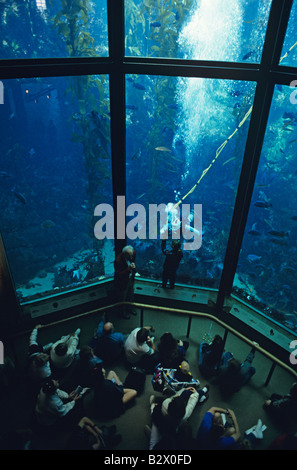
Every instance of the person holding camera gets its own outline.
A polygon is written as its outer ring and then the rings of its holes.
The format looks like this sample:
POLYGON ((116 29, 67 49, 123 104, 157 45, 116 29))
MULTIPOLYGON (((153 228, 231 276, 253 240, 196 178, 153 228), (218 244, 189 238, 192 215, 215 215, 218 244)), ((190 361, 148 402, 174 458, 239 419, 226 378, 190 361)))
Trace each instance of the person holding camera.
MULTIPOLYGON (((136 271, 136 267, 135 263, 136 253, 132 246, 128 245, 123 248, 121 253, 117 255, 114 264, 115 271, 114 274, 114 292, 117 302, 133 302, 134 298, 134 283, 136 271)), ((123 306, 121 309, 121 314, 122 318, 129 319, 131 314, 136 315, 135 311, 129 307, 123 306)))
POLYGON ((151 326, 146 326, 141 328, 139 327, 134 329, 130 334, 126 340, 124 345, 125 355, 127 360, 129 364, 133 366, 137 365, 142 368, 148 372, 153 370, 157 364, 158 358, 158 354, 154 342, 154 338, 149 336, 149 332, 155 329, 151 326))
POLYGON ((213 407, 208 410, 204 416, 196 436, 196 443, 197 449, 206 450, 221 450, 234 448, 240 437, 241 436, 236 417, 233 411, 229 409, 225 409, 217 407, 213 407))
POLYGON ((76 390, 68 394, 68 393, 60 389, 58 380, 50 379, 45 380, 38 395, 35 410, 35 417, 38 424, 45 426, 51 426, 71 422, 72 419, 76 420, 78 415, 79 417, 82 412, 81 394, 76 392, 76 390), (80 406, 75 406, 78 402, 80 400, 80 406), (76 409, 74 414, 74 408, 76 409))

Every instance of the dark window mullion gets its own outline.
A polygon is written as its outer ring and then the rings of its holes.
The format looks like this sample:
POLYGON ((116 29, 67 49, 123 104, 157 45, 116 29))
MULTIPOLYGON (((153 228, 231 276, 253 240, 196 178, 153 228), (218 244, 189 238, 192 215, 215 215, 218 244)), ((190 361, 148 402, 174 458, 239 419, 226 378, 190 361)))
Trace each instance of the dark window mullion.
POLYGON ((124 14, 124 4, 123 0, 107 0, 108 18, 109 54, 112 65, 109 78, 110 88, 111 146, 112 170, 113 196, 114 216, 115 238, 115 252, 119 253, 125 244, 125 239, 118 239, 117 234, 117 196, 126 196, 126 127, 125 104, 125 76, 123 70, 123 65, 125 41, 124 14))

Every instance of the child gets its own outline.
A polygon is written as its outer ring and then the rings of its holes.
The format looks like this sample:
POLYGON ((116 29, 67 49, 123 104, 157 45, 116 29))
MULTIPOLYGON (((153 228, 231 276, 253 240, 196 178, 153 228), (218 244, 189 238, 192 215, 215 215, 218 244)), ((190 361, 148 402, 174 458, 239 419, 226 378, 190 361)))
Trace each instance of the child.
POLYGON ((207 400, 208 396, 209 387, 208 385, 202 388, 198 388, 200 383, 199 380, 193 378, 192 373, 191 374, 189 363, 185 360, 183 360, 180 365, 175 375, 175 379, 179 381, 180 382, 186 382, 190 384, 191 383, 196 387, 198 395, 199 395, 198 402, 198 403, 202 403, 207 400))
POLYGON ((181 382, 196 382, 193 378, 192 373, 191 375, 189 363, 185 360, 183 360, 180 365, 175 375, 175 379, 181 382))

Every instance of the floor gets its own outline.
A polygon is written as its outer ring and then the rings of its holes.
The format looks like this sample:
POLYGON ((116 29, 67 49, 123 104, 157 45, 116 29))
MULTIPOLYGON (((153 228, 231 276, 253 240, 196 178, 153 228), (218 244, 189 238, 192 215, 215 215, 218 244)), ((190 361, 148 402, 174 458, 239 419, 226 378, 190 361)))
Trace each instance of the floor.
MULTIPOLYGON (((175 315, 159 311, 145 310, 143 321, 144 325, 153 325, 155 329, 155 342, 158 343, 158 339, 164 332, 169 331, 177 338, 189 340, 190 345, 186 356, 190 364, 193 376, 199 379, 202 387, 206 383, 210 384, 210 396, 206 402, 196 407, 189 421, 194 437, 206 411, 212 406, 228 407, 234 411, 242 433, 256 423, 260 417, 267 428, 264 433, 264 438, 256 443, 253 449, 266 450, 276 437, 286 431, 275 425, 262 406, 265 400, 272 392, 287 393, 294 379, 288 372, 277 366, 267 387, 265 381, 271 367, 271 361, 257 352, 254 361, 256 373, 245 387, 226 401, 217 388, 211 381, 207 382, 201 375, 198 366, 198 352, 200 343, 205 339, 206 335, 224 334, 222 327, 207 319, 193 318, 189 337, 187 339, 188 318, 181 314, 175 315)), ((13 345, 14 353, 17 360, 17 368, 13 385, 9 388, 3 389, 0 402, 2 428, 2 435, 9 431, 20 430, 30 428, 37 392, 31 389, 26 376, 26 358, 29 337, 26 335, 18 338, 13 345)), ((103 424, 116 424, 118 431, 122 436, 122 440, 116 447, 117 451, 132 450, 139 451, 148 449, 148 438, 144 431, 145 425, 151 425, 149 399, 151 394, 162 396, 154 391, 151 383, 152 375, 147 375, 144 392, 136 398, 135 403, 119 417, 103 424)), ((72 332, 77 328, 81 327, 80 345, 89 344, 102 314, 96 313, 67 321, 39 330, 39 341, 43 344, 59 339, 62 335, 72 332)), ((236 337, 229 333, 227 339, 225 350, 231 352, 239 359, 243 361, 251 348, 236 337)), ((132 316, 129 320, 122 319, 111 313, 110 318, 117 330, 125 334, 140 325, 140 311, 136 316, 132 316)), ((59 449, 64 449, 68 437, 64 431, 50 438, 38 443, 39 448, 52 450, 59 449)), ((92 415, 91 395, 86 395, 84 402, 86 415, 95 420, 99 426, 104 423, 92 415)), ((114 369, 123 382, 128 372, 124 362, 116 365, 114 369)), ((69 392, 70 381, 65 377, 64 388, 69 392)), ((4 352, 9 354, 9 347, 4 352)))

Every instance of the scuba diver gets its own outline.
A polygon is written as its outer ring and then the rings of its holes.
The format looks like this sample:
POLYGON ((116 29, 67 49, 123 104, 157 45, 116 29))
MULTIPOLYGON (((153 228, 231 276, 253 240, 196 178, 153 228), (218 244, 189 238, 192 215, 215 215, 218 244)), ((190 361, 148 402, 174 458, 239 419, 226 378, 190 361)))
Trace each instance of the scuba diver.
POLYGON ((176 273, 180 263, 183 257, 183 253, 181 249, 181 242, 178 240, 173 240, 171 244, 172 250, 166 250, 166 240, 162 240, 161 247, 163 254, 165 255, 165 259, 163 267, 162 282, 162 288, 166 288, 168 280, 169 282, 170 289, 174 289, 175 283, 176 273))

